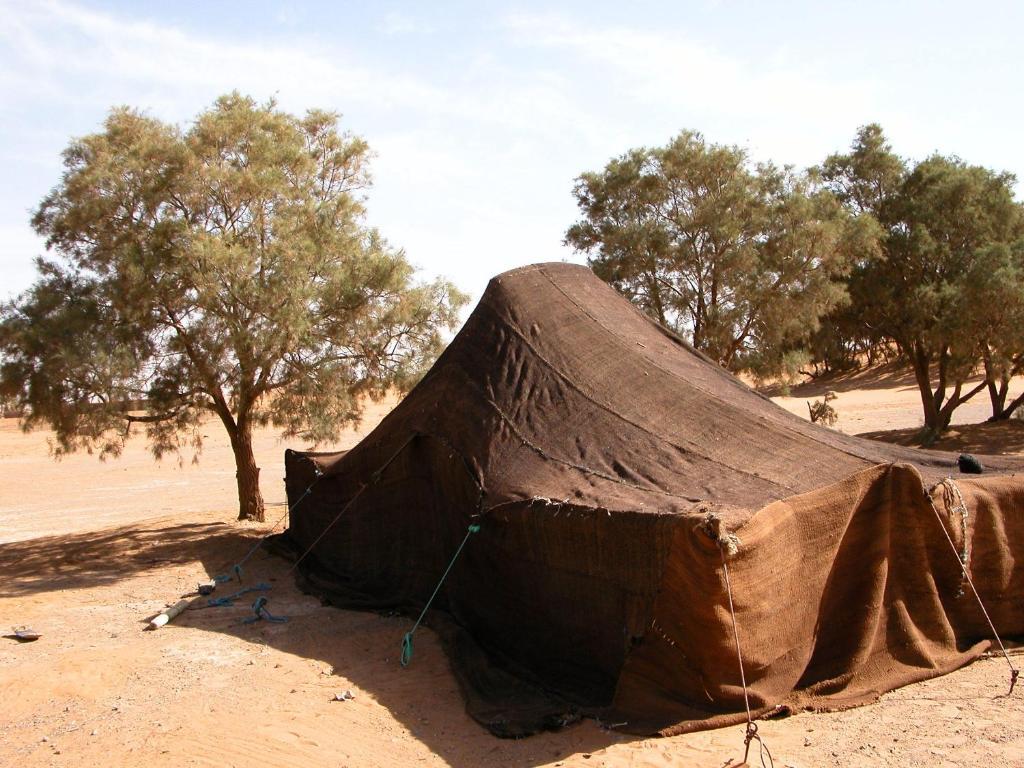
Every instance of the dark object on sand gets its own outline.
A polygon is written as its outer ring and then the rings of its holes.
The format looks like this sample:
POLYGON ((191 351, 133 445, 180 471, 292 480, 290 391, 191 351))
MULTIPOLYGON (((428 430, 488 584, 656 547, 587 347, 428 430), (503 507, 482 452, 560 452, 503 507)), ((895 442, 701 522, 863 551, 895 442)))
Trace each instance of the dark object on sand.
POLYGON ((212 594, 215 590, 217 585, 216 581, 213 580, 197 584, 197 594, 204 596, 212 594))
POLYGON ((960 472, 966 474, 983 474, 983 465, 976 457, 970 454, 960 454, 957 461, 958 467, 960 472))

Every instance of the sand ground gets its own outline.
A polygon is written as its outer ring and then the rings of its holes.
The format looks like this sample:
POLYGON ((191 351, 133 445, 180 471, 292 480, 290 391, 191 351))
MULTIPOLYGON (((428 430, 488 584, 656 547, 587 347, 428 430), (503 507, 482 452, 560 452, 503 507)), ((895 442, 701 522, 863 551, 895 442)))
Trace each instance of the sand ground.
MULTIPOLYGON (((147 618, 237 560, 283 511, 283 443, 269 430, 258 435, 257 448, 270 523, 236 523, 233 471, 227 440, 213 423, 200 464, 154 463, 142 444, 130 444, 122 459, 103 463, 90 456, 72 456, 56 464, 48 455, 46 433, 21 434, 12 419, 0 422, 0 632, 25 623, 44 633, 41 640, 25 644, 0 637, 0 765, 133 766, 137 765, 282 766, 737 766, 743 757, 741 726, 665 739, 636 739, 589 722, 515 742, 493 738, 467 717, 444 655, 429 629, 417 634, 416 658, 407 670, 398 665, 399 642, 411 620, 328 608, 295 590, 286 562, 260 552, 249 562, 245 584, 268 582, 269 610, 290 617, 289 623, 243 625, 252 594, 232 607, 190 611, 159 632, 141 631, 147 618), (331 698, 348 689, 355 698, 340 703, 331 698)), ((987 658, 951 675, 891 692, 874 705, 832 714, 807 714, 761 723, 761 732, 778 766, 967 766, 1024 765, 1024 690, 1006 700, 1007 669, 1002 658, 987 658)), ((881 438, 908 441, 920 423, 913 384, 896 370, 797 388, 779 403, 806 417, 806 401, 834 389, 840 429, 851 432, 889 431, 881 438)), ((1024 451, 1024 421, 956 429, 946 448, 1024 451)), ((361 429, 345 435, 338 445, 351 446, 383 417, 390 403, 370 407, 361 429)), ((966 422, 984 419, 986 402, 982 400, 957 415, 966 422)))

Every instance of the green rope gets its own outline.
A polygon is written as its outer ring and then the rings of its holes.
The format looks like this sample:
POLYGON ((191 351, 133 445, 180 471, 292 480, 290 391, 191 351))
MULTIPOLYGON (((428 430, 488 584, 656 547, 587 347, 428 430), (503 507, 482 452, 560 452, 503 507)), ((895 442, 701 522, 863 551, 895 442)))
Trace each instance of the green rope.
MULTIPOLYGON (((312 491, 323 475, 319 467, 314 466, 315 477, 302 495, 291 505, 285 504, 285 510, 283 514, 263 536, 259 538, 245 556, 231 568, 238 582, 242 583, 242 567, 279 526, 312 491)), ((232 581, 232 576, 224 574, 214 576, 215 583, 226 583, 232 581)))
POLYGON ((207 603, 208 607, 217 607, 232 606, 235 599, 254 591, 267 591, 271 589, 271 585, 266 583, 261 583, 255 586, 242 589, 228 596, 208 599, 207 603))
POLYGON ((401 646, 400 662, 402 667, 407 667, 413 657, 413 635, 425 616, 432 603, 471 535, 480 531, 480 524, 470 524, 466 534, 429 599, 411 630, 404 635, 401 646))
POLYGON ((266 608, 268 601, 266 597, 260 595, 252 605, 253 615, 243 620, 243 624, 251 624, 257 621, 264 620, 275 623, 287 623, 290 617, 272 615, 266 608))

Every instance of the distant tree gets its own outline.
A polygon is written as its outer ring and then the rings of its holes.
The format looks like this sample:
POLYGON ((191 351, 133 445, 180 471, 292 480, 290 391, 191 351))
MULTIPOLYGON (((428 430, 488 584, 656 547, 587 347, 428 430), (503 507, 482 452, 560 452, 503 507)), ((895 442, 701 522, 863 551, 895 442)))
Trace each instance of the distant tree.
POLYGON ((909 171, 907 162, 894 153, 879 124, 868 124, 858 129, 849 152, 832 154, 816 171, 826 185, 852 214, 878 223, 879 247, 862 250, 853 254, 846 283, 850 300, 837 308, 821 321, 821 328, 812 341, 812 362, 824 373, 858 367, 863 361, 872 366, 880 360, 893 358, 892 341, 873 326, 873 318, 864 316, 864 310, 872 301, 875 291, 873 270, 878 259, 887 257, 884 249, 886 230, 882 223, 887 221, 887 210, 901 190, 909 171))
POLYGON ((665 147, 634 149, 608 163, 602 172, 581 174, 573 190, 583 218, 567 230, 566 243, 588 255, 593 270, 661 323, 690 336, 694 345, 731 370, 750 369, 762 373, 777 372, 803 358, 803 350, 820 317, 846 300, 842 279, 853 253, 872 248, 877 233, 870 220, 848 215, 834 194, 822 188, 817 178, 768 165, 753 166, 742 148, 708 144, 699 133, 682 132, 665 147))
POLYGON ((1005 420, 1015 413, 1024 402, 1024 392, 1008 402, 1011 377, 1024 373, 1024 237, 1010 244, 997 244, 979 255, 965 289, 966 299, 974 315, 978 344, 992 411, 990 421, 1005 420))
POLYGON ((858 129, 849 154, 832 154, 823 163, 819 172, 828 187, 835 193, 842 203, 857 213, 881 218, 883 210, 900 190, 908 173, 907 162, 895 154, 878 124, 872 123, 858 129))
POLYGON ((837 399, 837 395, 831 391, 826 391, 822 400, 807 401, 810 422, 817 424, 822 424, 829 427, 833 427, 838 420, 838 413, 830 403, 837 399))
POLYGON ((876 217, 884 233, 880 254, 868 255, 854 263, 849 280, 850 306, 838 314, 839 321, 875 343, 893 344, 912 365, 923 406, 926 440, 947 428, 956 408, 989 386, 995 408, 1005 405, 1006 383, 1021 352, 1019 326, 1024 289, 1020 239, 1024 233, 1022 210, 1013 195, 1014 176, 966 164, 958 159, 935 155, 910 168, 893 154, 877 125, 860 128, 849 155, 832 155, 823 166, 821 175, 851 210, 876 217), (985 382, 967 388, 967 381, 984 357, 989 373, 985 382))
POLYGON ((133 424, 143 424, 155 456, 201 444, 200 420, 213 413, 227 430, 235 456, 240 518, 264 519, 264 507, 252 443, 253 427, 270 423, 314 443, 329 440, 360 417, 362 395, 381 396, 389 387, 407 388, 442 349, 442 329, 454 327, 464 297, 445 281, 417 285, 406 257, 365 224, 361 193, 369 184, 367 144, 338 129, 338 115, 315 110, 300 118, 237 94, 221 97, 184 131, 126 107, 112 110, 101 132, 73 141, 64 153, 64 177, 38 208, 32 222, 56 257, 38 261, 39 279, 28 292, 0 310, 0 390, 26 408, 25 428, 49 424, 56 432, 56 454, 83 448, 118 455, 133 424))
POLYGON ((947 428, 954 410, 987 386, 983 382, 966 390, 964 384, 978 364, 980 345, 989 335, 986 304, 996 300, 1003 288, 1017 295, 1024 291, 1021 275, 1012 262, 1013 246, 1024 234, 1022 209, 1013 199, 1014 176, 964 164, 958 159, 933 156, 918 164, 906 180, 889 213, 888 259, 877 262, 876 281, 879 289, 873 311, 876 327, 884 330, 911 360, 924 408, 926 429, 935 434, 947 428))

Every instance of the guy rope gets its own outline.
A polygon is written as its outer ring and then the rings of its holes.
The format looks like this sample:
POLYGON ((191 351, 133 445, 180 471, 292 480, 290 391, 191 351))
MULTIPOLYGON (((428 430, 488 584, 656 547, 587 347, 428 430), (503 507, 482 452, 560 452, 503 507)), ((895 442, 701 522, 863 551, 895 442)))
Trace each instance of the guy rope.
POLYGON ((770 751, 759 734, 757 725, 752 719, 746 680, 731 587, 726 551, 731 543, 734 547, 735 536, 731 534, 732 540, 725 542, 720 538, 718 542, 721 557, 730 613, 743 693, 747 724, 744 742, 745 749, 744 753, 743 764, 748 764, 748 758, 751 741, 756 740, 759 746, 759 756, 763 768, 774 768, 774 763, 770 751))
POLYGON ((959 515, 963 540, 962 547, 959 551, 928 489, 922 486, 925 498, 932 510, 944 534, 962 569, 962 578, 969 586, 982 613, 1010 669, 1010 681, 1006 697, 1011 696, 1019 676, 1019 670, 1014 665, 974 584, 968 568, 968 509, 958 486, 952 478, 946 478, 940 484, 955 501, 950 513, 959 515))
POLYGON ((751 741, 757 740, 759 747, 759 756, 763 768, 774 768, 774 761, 769 749, 758 732, 758 727, 752 716, 740 642, 727 558, 737 555, 741 543, 737 535, 726 530, 720 518, 712 512, 708 512, 700 526, 701 530, 717 544, 720 553, 724 579, 742 688, 746 717, 746 730, 744 740, 744 753, 743 764, 747 766, 751 741))
POLYGON ((421 612, 412 629, 404 635, 402 640, 400 662, 402 667, 406 667, 411 661, 413 654, 413 636, 433 602, 471 535, 480 532, 480 524, 470 524, 467 532, 427 602, 421 612))

